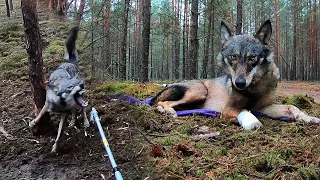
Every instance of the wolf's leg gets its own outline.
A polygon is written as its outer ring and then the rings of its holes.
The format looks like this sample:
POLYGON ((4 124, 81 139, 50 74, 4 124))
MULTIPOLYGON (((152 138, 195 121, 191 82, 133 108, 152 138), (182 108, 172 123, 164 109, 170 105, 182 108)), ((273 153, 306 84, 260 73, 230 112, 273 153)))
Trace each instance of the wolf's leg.
POLYGON ((86 110, 85 108, 81 109, 83 110, 83 115, 84 123, 84 127, 87 128, 91 125, 90 124, 87 117, 86 110))
POLYGON ((61 119, 59 124, 58 133, 54 144, 52 148, 51 152, 53 152, 53 153, 57 151, 58 143, 59 140, 63 129, 64 120, 65 121, 68 115, 67 113, 63 113, 62 115, 61 113, 61 119))
POLYGON ((310 116, 301 111, 296 107, 292 105, 281 105, 273 104, 271 105, 260 109, 260 112, 267 114, 269 116, 276 118, 289 117, 295 120, 299 121, 303 121, 309 123, 320 123, 320 119, 319 118, 310 116))
POLYGON ((166 112, 174 117, 178 116, 177 115, 176 112, 173 108, 176 106, 186 104, 191 104, 195 102, 205 101, 207 97, 208 93, 207 87, 206 87, 202 81, 196 80, 193 80, 189 81, 175 84, 168 87, 157 95, 155 101, 159 101, 156 104, 158 111, 162 112, 166 112))
POLYGON ((227 108, 223 108, 225 109, 223 110, 221 115, 223 119, 232 121, 236 120, 241 111, 242 110, 232 107, 225 107, 227 108))
POLYGON ((203 101, 206 100, 207 96, 207 92, 206 90, 202 90, 205 92, 201 93, 196 92, 195 94, 192 90, 187 90, 184 95, 180 100, 174 101, 161 101, 157 103, 157 108, 161 113, 161 109, 163 108, 165 112, 174 117, 177 117, 177 114, 173 107, 184 104, 189 104, 195 102, 203 101))
POLYGON ((236 108, 230 107, 226 107, 222 112, 222 118, 228 120, 232 121, 236 121, 237 120, 242 127, 247 130, 251 130, 253 129, 262 127, 262 123, 253 115, 251 113, 244 109, 240 110, 236 108))
POLYGON ((43 107, 40 112, 36 118, 37 119, 32 120, 29 124, 29 126, 31 129, 35 126, 40 122, 42 116, 47 112, 48 108, 48 104, 46 101, 43 107))

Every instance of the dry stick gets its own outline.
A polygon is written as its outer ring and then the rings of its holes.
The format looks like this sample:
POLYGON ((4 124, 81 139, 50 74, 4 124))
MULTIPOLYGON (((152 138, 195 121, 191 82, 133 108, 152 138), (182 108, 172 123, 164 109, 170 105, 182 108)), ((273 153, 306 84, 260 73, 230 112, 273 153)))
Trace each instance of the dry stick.
POLYGON ((157 145, 157 144, 151 141, 144 133, 145 132, 142 132, 139 128, 133 127, 133 129, 136 129, 148 142, 153 145, 157 145))
POLYGON ((12 140, 15 138, 7 132, 4 128, 5 127, 0 126, 0 131, 7 139, 12 140))

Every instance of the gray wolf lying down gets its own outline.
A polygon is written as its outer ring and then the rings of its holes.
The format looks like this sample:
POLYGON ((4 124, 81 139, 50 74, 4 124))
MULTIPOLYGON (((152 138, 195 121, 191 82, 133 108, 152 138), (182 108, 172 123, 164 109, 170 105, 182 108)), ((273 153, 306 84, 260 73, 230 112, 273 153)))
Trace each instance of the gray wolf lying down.
MULTIPOLYGON (((279 77, 279 70, 273 60, 273 52, 267 46, 272 33, 271 23, 268 19, 254 35, 233 35, 227 25, 222 22, 220 30, 222 47, 217 59, 225 72, 224 76, 214 79, 185 81, 173 84, 169 86, 159 93, 152 99, 151 104, 156 106, 159 111, 168 113, 176 117, 176 109, 195 108, 206 109, 221 112, 223 119, 230 120, 237 120, 239 114, 245 110, 254 111, 258 111, 275 118, 289 117, 295 120, 311 123, 319 123, 320 119, 315 117, 309 116, 301 111, 297 107, 290 105, 282 105, 274 104, 275 100, 275 91, 279 77)), ((254 116, 253 127, 259 127, 262 125, 254 116)))

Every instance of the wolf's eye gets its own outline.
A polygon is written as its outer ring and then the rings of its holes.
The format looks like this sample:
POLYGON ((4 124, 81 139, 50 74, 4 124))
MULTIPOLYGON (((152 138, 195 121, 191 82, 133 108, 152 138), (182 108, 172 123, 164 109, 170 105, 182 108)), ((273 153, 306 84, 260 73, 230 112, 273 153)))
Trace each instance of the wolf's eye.
POLYGON ((237 55, 231 55, 230 58, 232 60, 237 60, 237 55))
POLYGON ((250 56, 248 57, 249 61, 253 62, 256 61, 256 56, 250 56))
POLYGON ((71 84, 69 84, 67 88, 69 90, 73 89, 75 87, 71 84))

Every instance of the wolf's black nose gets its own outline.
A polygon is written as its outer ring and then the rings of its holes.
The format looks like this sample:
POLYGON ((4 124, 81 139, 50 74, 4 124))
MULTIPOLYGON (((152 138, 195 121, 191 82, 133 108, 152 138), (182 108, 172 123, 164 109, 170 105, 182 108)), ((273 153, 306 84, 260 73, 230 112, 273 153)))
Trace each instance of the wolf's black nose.
POLYGON ((242 76, 240 76, 236 78, 235 83, 236 87, 240 89, 243 89, 246 85, 246 81, 244 77, 242 76))

